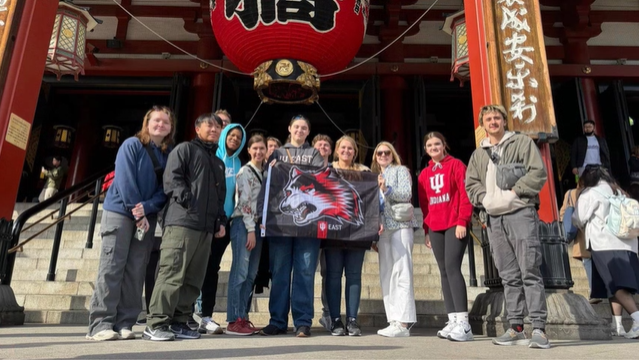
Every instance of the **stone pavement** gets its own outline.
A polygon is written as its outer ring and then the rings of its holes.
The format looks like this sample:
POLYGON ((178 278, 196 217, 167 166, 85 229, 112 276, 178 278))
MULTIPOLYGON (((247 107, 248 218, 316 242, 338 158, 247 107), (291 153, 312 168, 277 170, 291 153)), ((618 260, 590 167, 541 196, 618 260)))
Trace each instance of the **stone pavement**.
MULTIPOLYGON (((377 329, 365 329, 363 337, 333 337, 320 328, 313 328, 313 336, 309 338, 295 338, 292 334, 270 337, 256 335, 244 337, 221 335, 208 335, 198 340, 182 340, 162 343, 139 340, 96 342, 84 340, 86 326, 74 326, 33 324, 17 327, 0 327, 0 359, 7 359, 209 359, 213 358, 282 359, 467 359, 585 359, 636 359, 639 352, 639 340, 616 339, 602 342, 586 341, 556 341, 550 350, 532 349, 521 346, 503 347, 492 345, 489 338, 477 337, 473 342, 455 343, 435 337, 436 329, 416 329, 410 338, 384 338, 375 334, 377 329)), ((137 326, 133 329, 140 335, 144 328, 137 326)))

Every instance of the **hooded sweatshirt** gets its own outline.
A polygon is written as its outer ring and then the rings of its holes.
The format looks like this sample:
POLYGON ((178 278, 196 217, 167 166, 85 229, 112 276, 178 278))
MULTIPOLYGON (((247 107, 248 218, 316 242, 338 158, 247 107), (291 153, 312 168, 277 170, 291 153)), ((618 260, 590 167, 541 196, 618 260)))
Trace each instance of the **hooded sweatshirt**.
POLYGON ((224 208, 227 218, 230 219, 235 207, 235 203, 236 175, 238 174, 241 167, 241 160, 238 158, 246 142, 246 135, 245 131, 241 125, 232 123, 226 126, 221 133, 220 138, 220 142, 216 154, 225 164, 226 191, 226 195, 224 204, 224 208), (236 128, 240 129, 242 133, 242 139, 239 148, 231 155, 228 154, 226 143, 227 138, 230 132, 236 128))
POLYGON ((442 231, 457 226, 467 227, 470 222, 473 208, 466 193, 465 182, 466 166, 458 159, 447 155, 437 164, 432 159, 421 173, 418 180, 418 190, 420 207, 423 213, 423 228, 427 234, 430 228, 434 231, 442 231))
POLYGON ((490 144, 489 138, 484 139, 471 157, 466 175, 466 189, 471 203, 476 206, 483 206, 489 215, 496 216, 512 213, 524 207, 532 207, 539 203, 538 195, 546 181, 547 175, 539 150, 533 140, 528 136, 507 131, 499 143, 494 145, 490 144), (496 184, 496 175, 497 167, 490 158, 489 152, 499 155, 499 164, 508 164, 519 163, 524 166, 526 174, 517 181, 511 190, 500 189, 496 184))

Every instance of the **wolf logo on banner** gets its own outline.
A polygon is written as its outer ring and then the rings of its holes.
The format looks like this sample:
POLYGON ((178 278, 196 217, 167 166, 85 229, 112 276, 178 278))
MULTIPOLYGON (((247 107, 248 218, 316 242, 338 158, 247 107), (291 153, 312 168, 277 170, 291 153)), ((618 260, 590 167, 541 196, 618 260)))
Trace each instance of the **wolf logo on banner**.
POLYGON ((321 168, 277 162, 269 171, 265 185, 262 213, 262 222, 264 226, 264 236, 312 237, 326 239, 361 241, 376 240, 378 236, 380 214, 379 199, 379 190, 376 174, 356 171, 340 170, 329 168, 321 168))
POLYGON ((304 172, 296 167, 292 167, 289 174, 289 180, 285 188, 285 196, 279 207, 282 213, 292 216, 296 225, 305 225, 325 217, 333 219, 340 223, 345 222, 356 225, 363 225, 363 216, 361 210, 361 198, 357 192, 351 184, 339 178, 328 168, 315 172, 304 172), (302 176, 308 174, 313 176, 302 176))

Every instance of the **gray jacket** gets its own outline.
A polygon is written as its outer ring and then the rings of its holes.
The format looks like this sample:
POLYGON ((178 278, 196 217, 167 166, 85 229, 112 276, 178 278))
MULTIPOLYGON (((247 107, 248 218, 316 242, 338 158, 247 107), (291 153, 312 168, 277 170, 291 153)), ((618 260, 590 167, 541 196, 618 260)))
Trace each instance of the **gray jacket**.
POLYGON ((481 143, 481 147, 475 150, 469 161, 466 176, 466 189, 470 202, 475 206, 486 207, 490 215, 501 215, 525 206, 535 206, 540 203, 538 194, 547 180, 547 174, 539 150, 533 140, 525 135, 508 132, 497 146, 491 146, 487 138, 481 143), (493 151, 499 154, 499 164, 511 164, 518 163, 524 166, 526 174, 519 179, 512 188, 513 193, 509 190, 490 192, 486 188, 497 190, 493 179, 488 185, 489 166, 492 162, 489 153, 493 151), (487 207, 494 207, 495 213, 491 212, 487 207), (490 199, 488 199, 487 193, 490 193, 490 199), (499 195, 501 198, 492 198, 499 195))

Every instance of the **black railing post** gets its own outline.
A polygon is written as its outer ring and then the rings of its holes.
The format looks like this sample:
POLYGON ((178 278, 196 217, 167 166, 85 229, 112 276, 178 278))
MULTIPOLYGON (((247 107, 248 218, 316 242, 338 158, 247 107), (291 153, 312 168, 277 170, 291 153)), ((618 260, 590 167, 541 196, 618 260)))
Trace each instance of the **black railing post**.
POLYGON ((474 249, 474 239, 470 236, 469 235, 468 248, 469 271, 470 275, 469 284, 473 287, 477 287, 478 283, 477 284, 476 269, 474 249))
POLYGON ((491 288, 498 288, 502 287, 502 282, 497 269, 494 263, 490 250, 490 244, 488 236, 487 229, 482 226, 481 238, 482 246, 481 244, 482 250, 484 263, 485 277, 484 286, 491 288))
POLYGON ((11 274, 8 273, 10 258, 16 254, 11 255, 7 252, 13 245, 13 238, 12 234, 13 220, 7 220, 4 218, 0 218, 0 285, 10 285, 10 280, 11 274))
MULTIPOLYGON (((64 222, 63 220, 56 225, 56 227, 49 268, 46 280, 49 281, 55 281, 55 276, 58 257, 60 244, 61 244, 61 238, 63 230, 64 222)), ((66 213, 66 209, 68 202, 68 196, 61 200, 58 218, 59 219, 63 219, 66 213)))
POLYGON ((89 249, 93 247, 93 240, 98 211, 100 194, 102 189, 103 178, 99 178, 96 182, 95 191, 91 214, 88 229, 87 239, 86 243, 85 248, 89 248, 89 249))

